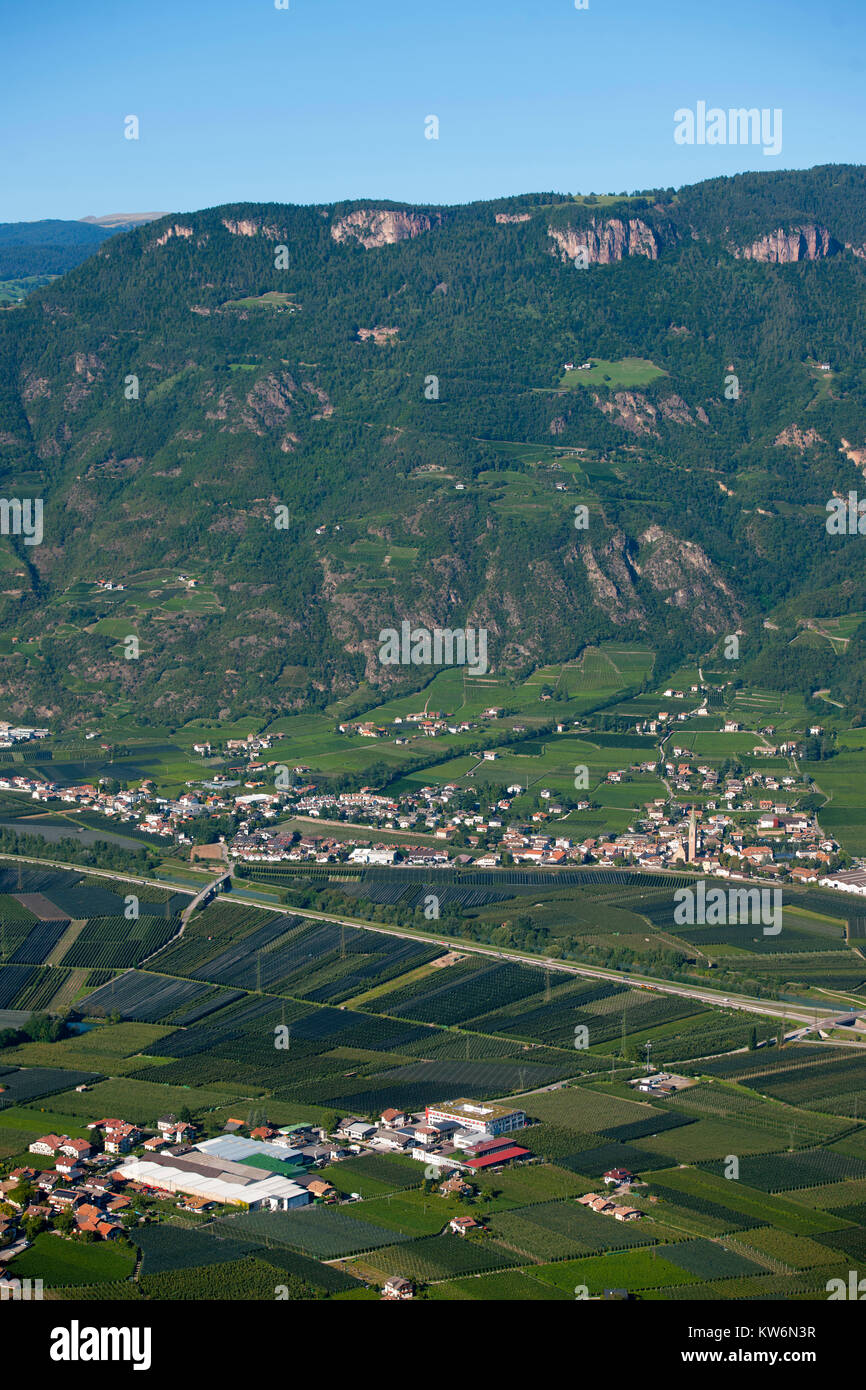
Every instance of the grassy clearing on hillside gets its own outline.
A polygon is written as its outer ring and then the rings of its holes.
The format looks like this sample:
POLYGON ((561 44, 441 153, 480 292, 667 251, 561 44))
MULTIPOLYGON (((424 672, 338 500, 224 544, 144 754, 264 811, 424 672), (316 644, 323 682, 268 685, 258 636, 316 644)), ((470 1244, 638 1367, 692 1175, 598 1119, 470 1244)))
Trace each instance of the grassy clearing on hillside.
POLYGON ((559 385, 571 389, 581 386, 604 387, 611 389, 643 387, 668 374, 649 360, 635 357, 626 357, 617 361, 593 358, 589 359, 593 365, 589 369, 581 371, 576 365, 574 370, 563 372, 559 385))

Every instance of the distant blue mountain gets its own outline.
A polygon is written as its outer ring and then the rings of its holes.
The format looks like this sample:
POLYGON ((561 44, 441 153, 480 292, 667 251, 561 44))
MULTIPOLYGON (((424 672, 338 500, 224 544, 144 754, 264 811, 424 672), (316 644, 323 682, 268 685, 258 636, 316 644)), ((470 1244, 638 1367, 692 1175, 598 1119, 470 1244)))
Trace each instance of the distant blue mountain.
POLYGON ((116 233, 99 225, 69 220, 48 219, 34 222, 0 223, 0 280, 34 275, 61 274, 77 265, 93 253, 104 240, 116 233))

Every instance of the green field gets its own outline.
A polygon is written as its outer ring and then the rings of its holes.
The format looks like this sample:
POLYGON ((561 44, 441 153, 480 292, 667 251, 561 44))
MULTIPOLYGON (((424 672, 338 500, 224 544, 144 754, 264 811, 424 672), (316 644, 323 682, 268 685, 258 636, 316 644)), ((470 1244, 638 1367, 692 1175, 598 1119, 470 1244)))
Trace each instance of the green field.
POLYGON ((46 1293, 55 1288, 72 1285, 87 1285, 127 1278, 132 1273, 135 1262, 134 1252, 127 1243, 104 1242, 88 1244, 43 1232, 38 1235, 30 1247, 14 1259, 10 1268, 16 1278, 43 1279, 46 1293))
POLYGON ((581 371, 576 366, 573 371, 565 372, 560 380, 560 385, 573 389, 579 386, 606 387, 611 390, 622 388, 636 388, 645 386, 668 374, 649 360, 635 357, 626 357, 617 361, 591 358, 592 365, 589 369, 581 371))

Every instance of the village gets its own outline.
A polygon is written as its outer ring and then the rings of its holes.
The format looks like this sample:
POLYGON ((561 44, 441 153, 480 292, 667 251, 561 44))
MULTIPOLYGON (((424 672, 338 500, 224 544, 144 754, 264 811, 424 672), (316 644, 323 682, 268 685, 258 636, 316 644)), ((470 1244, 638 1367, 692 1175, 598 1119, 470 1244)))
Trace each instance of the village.
MULTIPOLYGON (((350 1115, 340 1120, 332 1132, 304 1121, 278 1128, 256 1117, 227 1120, 223 1133, 202 1139, 191 1122, 166 1113, 150 1128, 113 1117, 89 1123, 87 1140, 49 1132, 29 1145, 34 1162, 14 1167, 0 1183, 0 1290, 15 1288, 14 1259, 45 1231, 62 1240, 91 1242, 124 1240, 134 1227, 154 1221, 172 1221, 174 1210, 205 1221, 235 1211, 287 1211, 363 1200, 348 1184, 339 1188, 322 1175, 323 1168, 334 1174, 342 1160, 366 1154, 396 1154, 423 1162, 425 1191, 458 1201, 443 1210, 442 1229, 464 1238, 485 1236, 484 1187, 508 1165, 544 1161, 525 1143, 515 1142, 533 1129, 525 1111, 508 1102, 459 1099, 413 1113, 389 1107, 373 1123, 350 1115)), ((615 1166, 601 1176, 609 1195, 590 1192, 576 1199, 580 1204, 618 1221, 639 1221, 645 1213, 625 1200, 639 1181, 633 1172, 615 1166)), ((383 1284, 383 1299, 413 1297, 413 1281, 396 1277, 383 1284)))
MULTIPOLYGON (((657 737, 659 750, 653 758, 608 769, 591 788, 587 775, 579 793, 566 795, 536 779, 532 790, 522 782, 435 783, 391 794, 370 787, 338 791, 320 787, 303 763, 290 768, 264 758, 273 741, 265 734, 227 740, 223 752, 240 763, 231 774, 214 773, 173 796, 161 795, 151 778, 127 788, 103 778, 93 783, 67 785, 10 768, 0 774, 0 789, 23 793, 36 802, 95 812, 116 823, 182 846, 220 838, 226 859, 245 864, 301 863, 494 869, 522 864, 548 868, 581 864, 663 870, 688 865, 720 877, 753 875, 805 883, 823 882, 860 892, 862 885, 845 882, 846 865, 836 840, 822 831, 816 811, 795 809, 807 795, 810 781, 797 768, 798 740, 775 741, 772 725, 758 731, 753 757, 790 760, 790 771, 764 772, 729 759, 719 767, 693 754, 676 739, 679 722, 707 714, 706 701, 685 713, 661 709, 656 719, 635 721, 633 733, 657 737), (583 813, 598 817, 600 788, 633 783, 636 804, 632 823, 624 829, 582 835, 580 825, 583 813), (640 779, 663 782, 669 794, 639 803, 640 779), (210 821, 233 826, 229 834, 207 835, 210 821), (375 831, 387 832, 387 843, 375 841, 375 831)), ((390 731, 398 743, 406 725, 429 735, 467 730, 473 725, 450 723, 440 711, 397 716, 390 731)), ((339 724, 339 732, 379 738, 389 734, 385 726, 339 724)), ((493 770, 504 749, 483 747, 474 757, 493 770)), ((742 734, 740 722, 726 719, 721 734, 742 734)), ((210 742, 193 745, 203 759, 216 752, 210 742)), ((572 732, 563 722, 557 722, 550 739, 572 732)), ((689 698, 684 690, 664 690, 671 701, 689 698)), ((497 720, 502 710, 484 709, 483 720, 497 720)), ((810 725, 808 737, 820 737, 822 726, 810 725)), ((42 737, 46 730, 11 730, 42 737)), ((582 720, 572 726, 586 737, 582 720)))

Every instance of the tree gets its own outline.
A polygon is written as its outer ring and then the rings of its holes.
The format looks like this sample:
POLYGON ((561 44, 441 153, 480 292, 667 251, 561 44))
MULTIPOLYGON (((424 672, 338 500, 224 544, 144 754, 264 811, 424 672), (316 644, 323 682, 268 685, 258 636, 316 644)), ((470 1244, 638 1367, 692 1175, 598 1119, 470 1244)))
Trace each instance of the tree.
POLYGON ((28 1181, 22 1181, 13 1189, 8 1194, 12 1202, 24 1207, 31 1203, 35 1194, 35 1189, 32 1183, 28 1181))
POLYGON ((54 1223, 55 1229, 65 1236, 70 1234, 75 1226, 74 1215, 70 1209, 63 1209, 55 1216, 54 1223))

